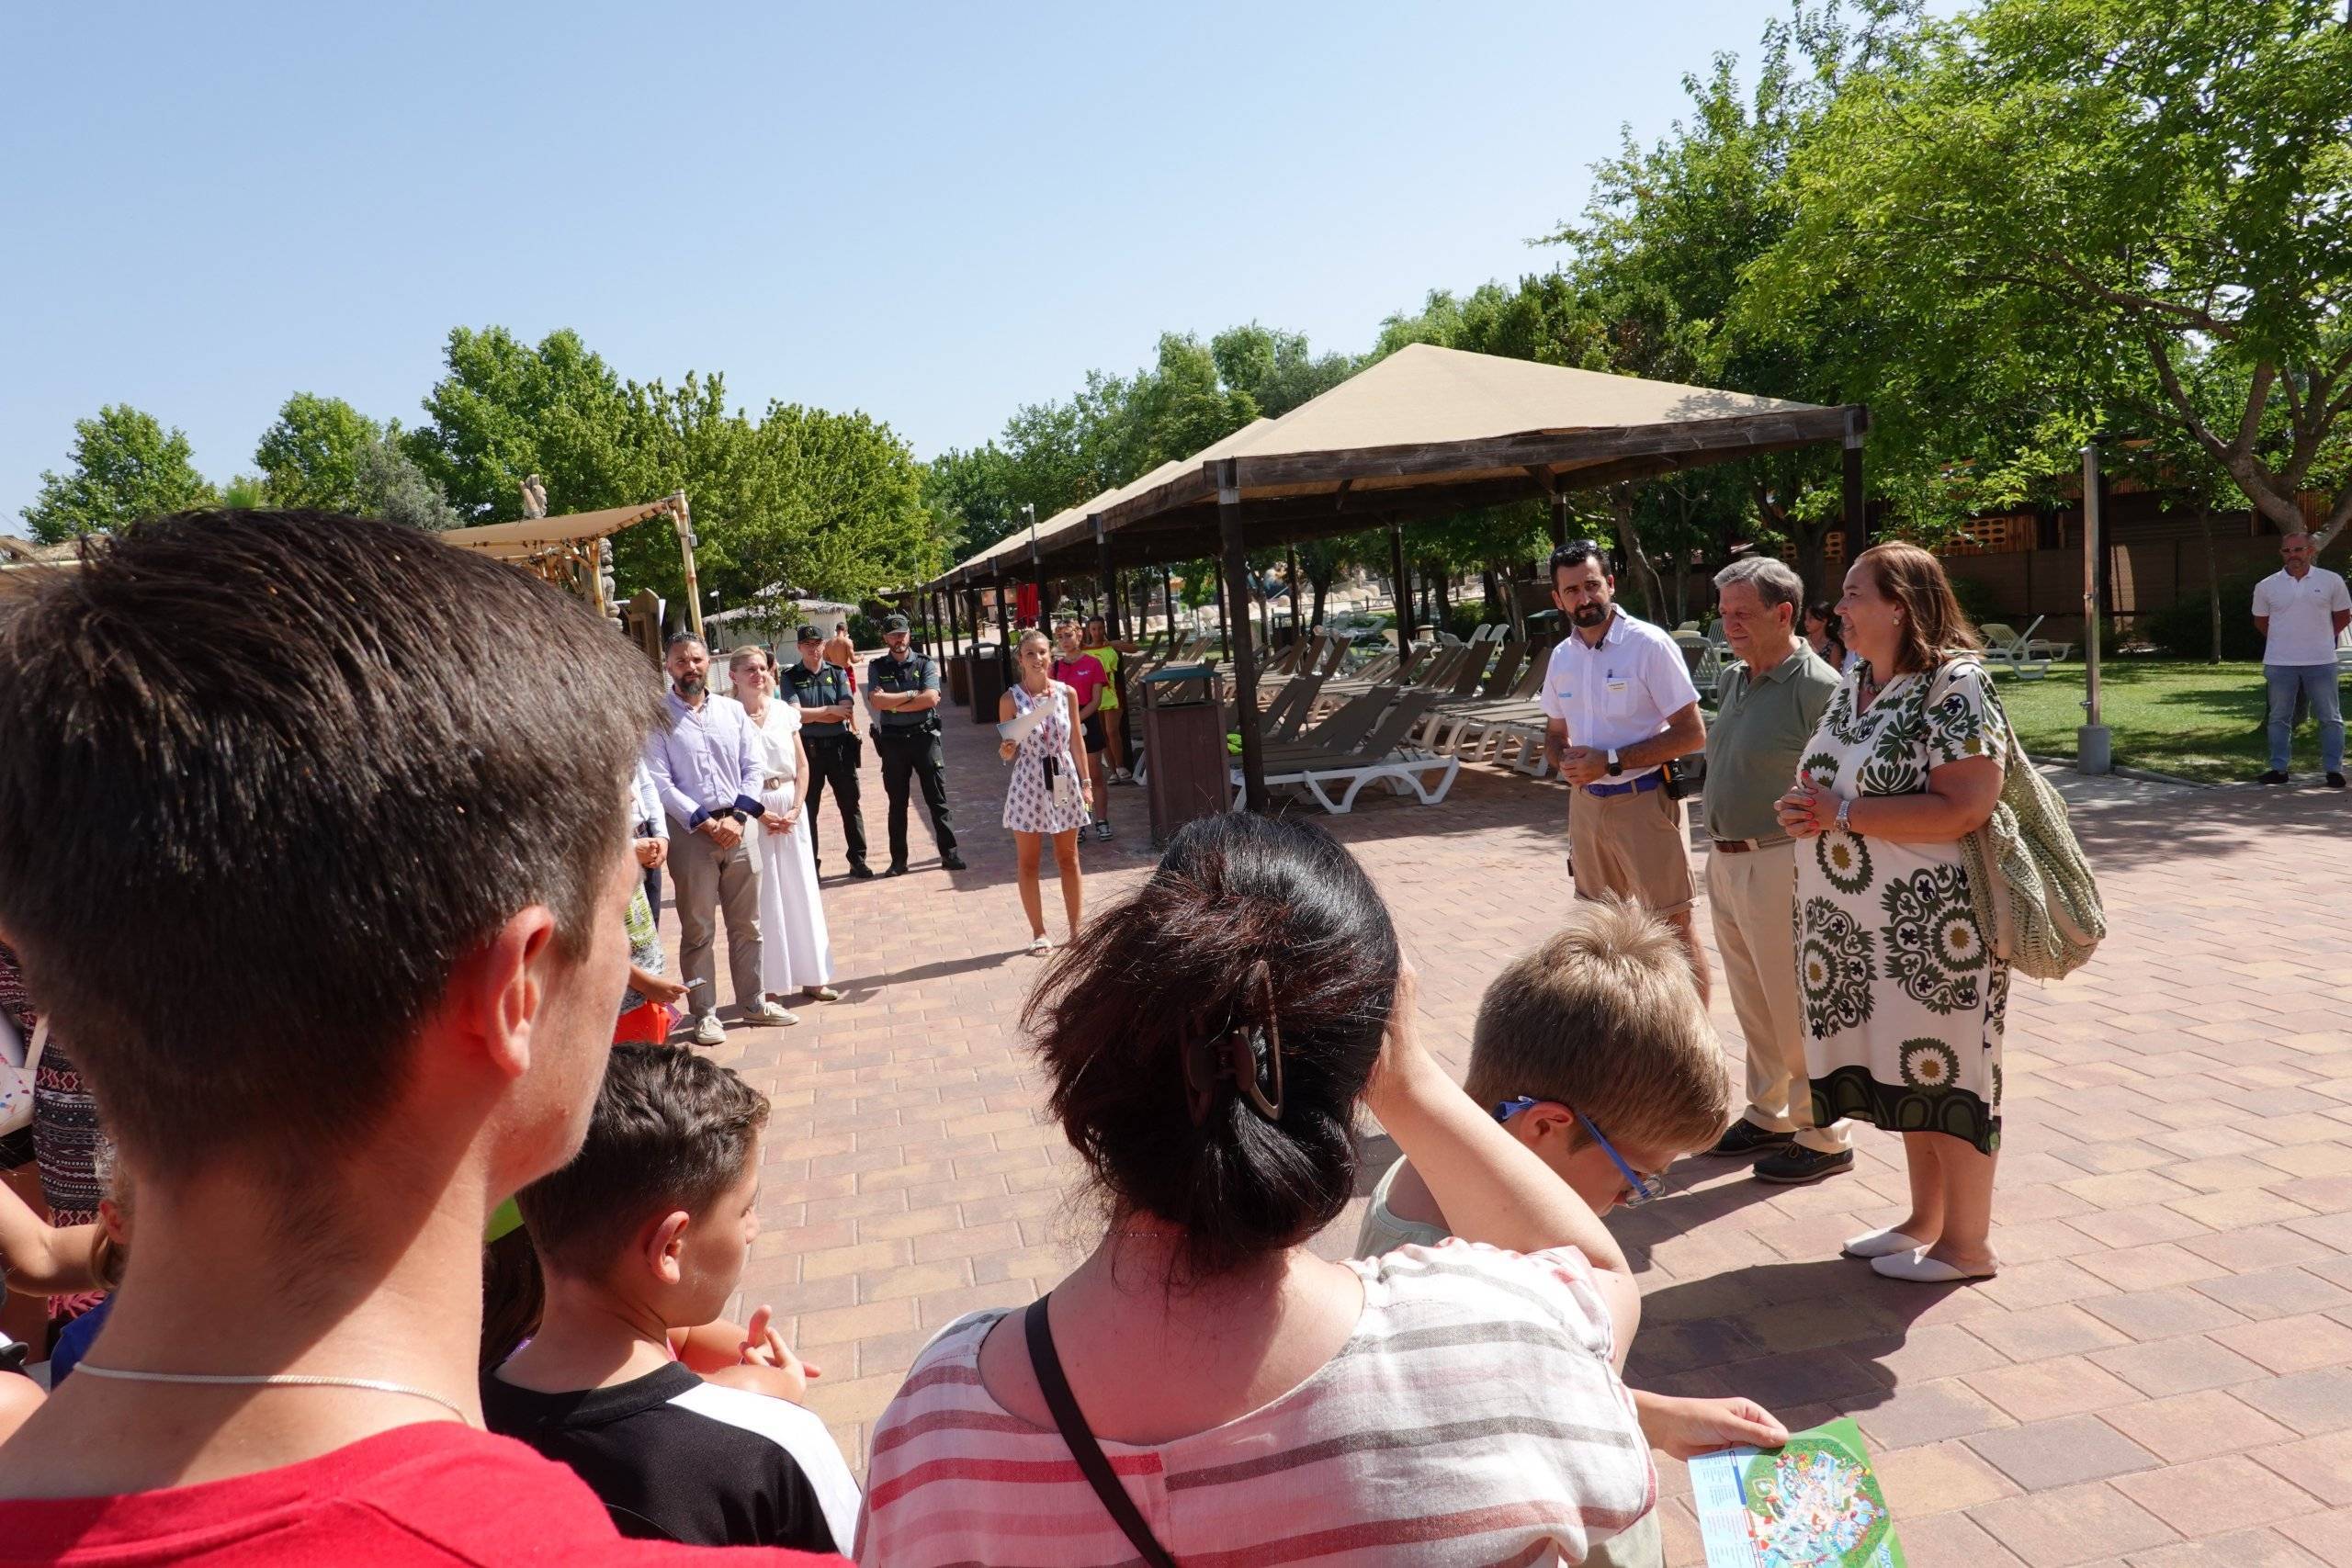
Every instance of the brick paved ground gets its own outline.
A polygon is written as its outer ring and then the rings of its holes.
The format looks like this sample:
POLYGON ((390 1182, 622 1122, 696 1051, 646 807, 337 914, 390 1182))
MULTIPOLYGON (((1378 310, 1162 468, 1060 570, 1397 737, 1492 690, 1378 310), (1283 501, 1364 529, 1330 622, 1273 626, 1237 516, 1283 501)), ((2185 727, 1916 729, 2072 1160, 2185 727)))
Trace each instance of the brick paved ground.
MULTIPOLYGON (((2142 1568, 2352 1562, 2352 1039, 2339 1021, 2352 996, 2352 948, 2338 894, 2352 869, 2345 797, 2316 792, 2199 791, 2067 782, 2116 929, 2094 967, 2058 987, 2018 983, 2007 1042, 2008 1105, 1996 1211, 2002 1276, 1973 1289, 1903 1286, 1834 1256, 1840 1237, 1900 1216, 1905 1188, 1895 1139, 1865 1131, 1857 1173, 1800 1190, 1765 1189, 1720 1161, 1686 1160, 1666 1201, 1611 1222, 1642 1274, 1646 1310, 1629 1374, 1661 1392, 1757 1396, 1796 1427, 1848 1413, 1871 1438, 1915 1568, 2129 1562, 2142 1568)), ((774 1099, 760 1237, 744 1302, 773 1302, 794 1342, 826 1371, 811 1399, 858 1464, 871 1424, 926 1337, 965 1310, 1030 1300, 1071 1265, 1083 1223, 1066 1201, 1073 1157, 1039 1107, 1014 1021, 1039 961, 1025 956, 1009 840, 997 826, 1002 774, 984 731, 950 709, 950 784, 971 870, 942 872, 917 803, 913 874, 854 885, 840 878, 837 822, 820 829, 835 857, 824 886, 844 1001, 805 1008, 798 1029, 735 1032, 723 1052, 774 1099)), ((1502 962, 1544 936, 1564 897, 1559 790, 1473 768, 1437 810, 1382 800, 1331 820, 1384 888, 1421 974, 1431 1044, 1459 1072, 1478 993, 1502 962)), ((1133 886, 1149 863, 1139 791, 1114 791, 1118 841, 1084 850, 1091 898, 1133 886)), ((1669 1562, 1701 1561, 1681 1466, 1661 1462, 1669 1562)), ((868 759, 865 813, 878 866, 884 860, 879 777, 868 759)), ((1736 1061, 1736 1023, 1719 994, 1715 1018, 1736 1061)), ((1353 1211, 1325 1243, 1353 1237, 1353 1211)))

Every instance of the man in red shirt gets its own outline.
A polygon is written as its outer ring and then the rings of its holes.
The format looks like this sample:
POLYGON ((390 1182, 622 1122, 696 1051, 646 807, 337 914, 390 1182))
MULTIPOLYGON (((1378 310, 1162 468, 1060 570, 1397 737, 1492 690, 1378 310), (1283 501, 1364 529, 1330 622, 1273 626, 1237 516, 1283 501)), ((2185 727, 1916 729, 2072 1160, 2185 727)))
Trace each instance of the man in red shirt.
POLYGON ((484 1220, 503 1197, 567 1160, 582 1137, 625 980, 629 767, 658 712, 659 693, 639 654, 571 601, 522 571, 396 525, 316 514, 216 512, 160 518, 95 547, 79 569, 35 577, 0 621, 0 924, 95 1087, 134 1199, 127 1277, 106 1329, 73 1378, 0 1450, 0 1562, 253 1565, 668 1562, 685 1549, 624 1540, 587 1487, 563 1468, 482 1430, 477 1382, 484 1220))

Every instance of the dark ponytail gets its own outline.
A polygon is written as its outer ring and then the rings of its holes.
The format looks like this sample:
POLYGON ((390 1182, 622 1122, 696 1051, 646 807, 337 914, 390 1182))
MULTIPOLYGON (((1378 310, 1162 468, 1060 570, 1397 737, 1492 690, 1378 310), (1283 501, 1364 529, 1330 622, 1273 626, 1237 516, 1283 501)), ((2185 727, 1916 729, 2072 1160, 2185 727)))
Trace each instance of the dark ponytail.
POLYGON ((1148 885, 1093 920, 1057 958, 1023 1015, 1053 1082, 1050 1106, 1114 1208, 1155 1216, 1184 1229, 1183 1266, 1193 1279, 1217 1276, 1266 1253, 1302 1243, 1339 1214, 1352 1195, 1356 1168, 1351 1116, 1377 1059, 1399 968, 1396 932, 1385 904, 1354 858, 1318 828, 1222 813, 1181 829, 1148 885))

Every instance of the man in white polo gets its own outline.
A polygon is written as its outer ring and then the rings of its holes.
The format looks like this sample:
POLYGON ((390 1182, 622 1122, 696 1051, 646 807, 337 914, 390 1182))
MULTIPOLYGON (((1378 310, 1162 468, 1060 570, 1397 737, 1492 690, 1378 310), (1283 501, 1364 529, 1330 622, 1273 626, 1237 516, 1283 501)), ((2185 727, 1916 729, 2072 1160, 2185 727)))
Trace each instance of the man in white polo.
POLYGON ((2279 552, 2285 567, 2256 585, 2252 606, 2256 626, 2267 638, 2263 661, 2267 691, 2268 769, 2257 781, 2265 784, 2288 784, 2297 698, 2307 698, 2319 727, 2325 782, 2329 787, 2344 788, 2345 728, 2341 713, 2336 640, 2352 620, 2352 596, 2342 575, 2313 565, 2315 547, 2309 533, 2298 532, 2282 536, 2279 552))
POLYGON ((1804 751, 1840 680, 1801 634, 1804 586, 1796 572, 1774 558, 1752 556, 1735 562, 1715 576, 1724 636, 1738 658, 1722 676, 1717 710, 1707 737, 1707 780, 1701 813, 1710 845, 1706 875, 1713 931, 1744 1039, 1747 1106, 1713 1150, 1722 1156, 1760 1156, 1752 1172, 1759 1180, 1785 1184, 1809 1183, 1853 1168, 1848 1124, 1815 1125, 1792 919, 1796 877, 1795 845, 1779 823, 1775 804, 1797 778, 1804 751))
POLYGON ((1552 652, 1540 700, 1547 719, 1545 755, 1572 786, 1569 822, 1572 870, 1577 895, 1591 899, 1611 893, 1643 905, 1676 927, 1687 946, 1702 999, 1709 994, 1709 969, 1692 926, 1695 894, 1680 803, 1667 795, 1661 764, 1702 750, 1705 738, 1696 694, 1681 650, 1663 630, 1618 612, 1606 558, 1597 541, 1583 539, 1562 545, 1550 558, 1554 602, 1573 629, 1552 652))

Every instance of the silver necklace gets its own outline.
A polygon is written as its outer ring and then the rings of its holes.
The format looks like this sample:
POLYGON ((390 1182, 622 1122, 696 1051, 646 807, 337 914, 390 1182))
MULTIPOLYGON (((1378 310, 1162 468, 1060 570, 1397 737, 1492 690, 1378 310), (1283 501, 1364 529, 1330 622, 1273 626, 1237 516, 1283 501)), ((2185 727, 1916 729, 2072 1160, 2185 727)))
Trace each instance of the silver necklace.
POLYGON ((116 1369, 82 1360, 74 1369, 106 1380, 186 1385, 317 1387, 346 1388, 413 1397, 438 1404, 469 1427, 474 1424, 457 1404, 427 1390, 383 1380, 311 1374, 197 1374, 116 1369))

